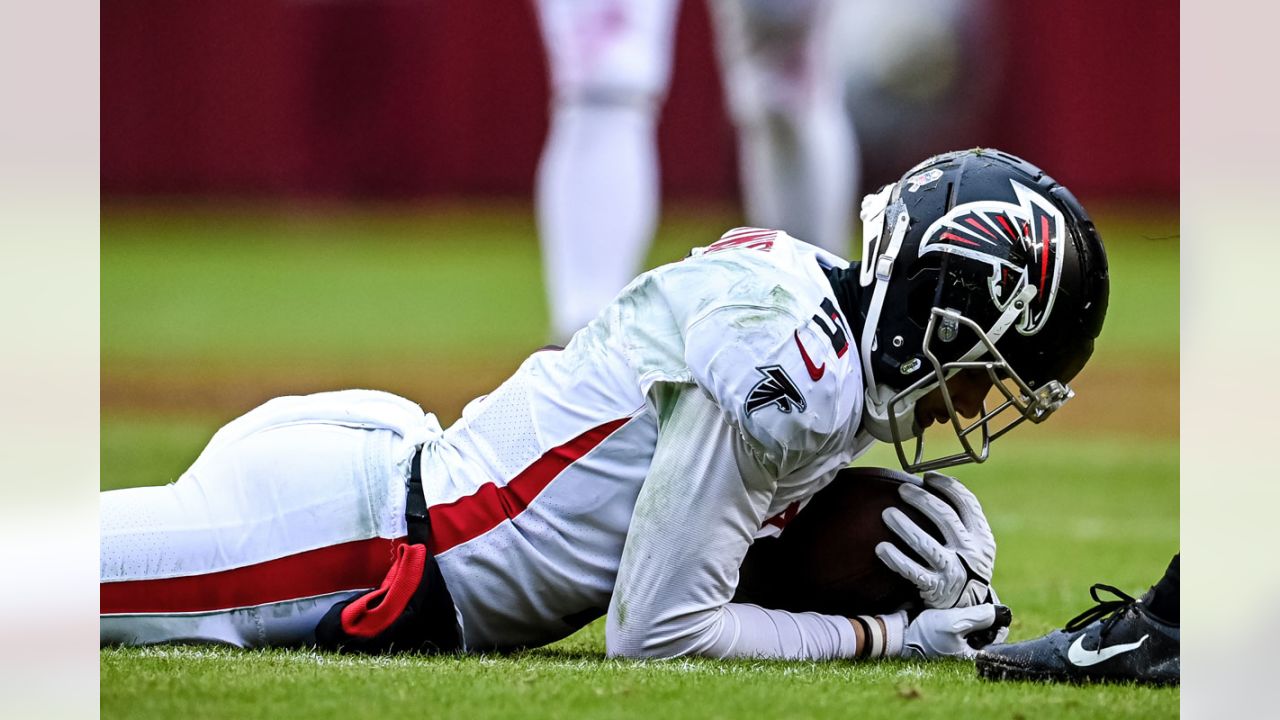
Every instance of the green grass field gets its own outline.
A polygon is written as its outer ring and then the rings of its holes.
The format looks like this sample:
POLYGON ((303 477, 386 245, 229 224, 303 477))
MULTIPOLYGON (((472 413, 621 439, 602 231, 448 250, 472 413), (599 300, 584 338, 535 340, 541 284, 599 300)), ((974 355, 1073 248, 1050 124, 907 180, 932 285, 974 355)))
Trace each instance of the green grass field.
MULTIPOLYGON (((210 211, 109 208, 102 220, 102 489, 164 483, 176 478, 221 424, 270 396, 348 386, 376 387, 406 394, 450 421, 468 398, 486 391, 545 339, 546 318, 536 243, 527 207, 501 206, 346 212, 210 211)), ((411 712, 448 717, 988 717, 1167 717, 1177 715, 1179 691, 1124 686, 1075 687, 984 683, 967 663, 780 663, 695 661, 636 663, 605 660, 602 625, 598 623, 551 647, 509 656, 362 659, 301 652, 248 652, 211 648, 110 649, 101 651, 101 704, 103 717, 363 718, 411 712)), ((1098 580, 1139 592, 1156 579, 1178 546, 1178 248, 1176 215, 1111 213, 1098 217, 1113 264, 1112 308, 1094 363, 1079 380, 1080 397, 1046 425, 1021 431, 997 447, 990 463, 956 472, 982 499, 1000 543, 995 585, 1015 613, 1013 640, 1042 634, 1089 606, 1088 586, 1098 580)), ((673 261, 738 222, 733 215, 670 212, 649 262, 673 261)), ((893 466, 891 455, 878 449, 868 462, 893 466)))

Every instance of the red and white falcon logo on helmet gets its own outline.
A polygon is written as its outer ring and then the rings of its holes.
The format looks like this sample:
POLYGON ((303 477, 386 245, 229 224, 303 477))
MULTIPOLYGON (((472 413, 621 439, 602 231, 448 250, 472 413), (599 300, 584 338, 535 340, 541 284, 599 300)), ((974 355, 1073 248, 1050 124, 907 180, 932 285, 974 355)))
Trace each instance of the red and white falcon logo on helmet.
POLYGON ((1060 210, 1039 193, 1014 181, 1010 181, 1019 204, 997 201, 979 201, 958 205, 928 228, 919 247, 921 256, 928 252, 950 253, 986 263, 992 268, 989 286, 994 304, 1003 311, 1025 286, 1032 285, 1038 290, 1015 325, 1022 335, 1035 335, 1043 326, 1051 312, 1059 284, 1067 224, 1060 210))

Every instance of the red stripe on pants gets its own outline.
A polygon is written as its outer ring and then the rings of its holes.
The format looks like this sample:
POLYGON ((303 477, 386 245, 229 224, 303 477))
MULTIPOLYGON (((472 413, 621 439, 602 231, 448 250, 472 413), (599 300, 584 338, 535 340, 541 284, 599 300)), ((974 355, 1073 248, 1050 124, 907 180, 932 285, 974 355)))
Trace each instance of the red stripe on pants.
POLYGON ((631 418, 621 418, 600 425, 545 453, 503 486, 487 483, 471 495, 447 504, 435 505, 429 508, 435 554, 439 554, 488 532, 505 520, 515 518, 562 472, 597 446, 631 418))
MULTIPOLYGON (((316 549, 240 568, 197 575, 157 579, 100 583, 100 613, 108 614, 205 612, 272 603, 345 591, 378 588, 391 565, 393 549, 406 539, 373 538, 316 549)), ((483 534, 509 518, 516 518, 562 471, 591 451, 630 419, 623 418, 600 425, 545 453, 502 487, 488 482, 472 495, 430 509, 434 550, 437 554, 483 534)))
POLYGON ((390 567, 394 548, 405 539, 372 538, 312 550, 248 566, 204 574, 156 579, 100 583, 100 613, 105 614, 206 612, 259 605, 352 590, 360 590, 378 587, 390 567))

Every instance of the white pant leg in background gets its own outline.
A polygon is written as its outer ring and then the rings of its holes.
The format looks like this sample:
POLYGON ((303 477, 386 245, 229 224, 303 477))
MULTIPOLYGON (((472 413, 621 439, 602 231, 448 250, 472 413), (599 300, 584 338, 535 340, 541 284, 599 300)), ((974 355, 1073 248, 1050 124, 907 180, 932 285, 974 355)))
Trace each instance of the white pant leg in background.
POLYGON ((550 127, 536 179, 536 209, 551 318, 552 339, 562 343, 593 318, 640 270, 656 225, 659 203, 659 172, 656 141, 657 116, 669 82, 675 18, 679 0, 538 0, 537 7, 550 69, 553 96, 550 127))
POLYGON ((852 245, 851 226, 859 169, 854 130, 843 106, 843 82, 833 62, 833 0, 714 0, 710 3, 728 108, 738 134, 740 177, 747 223, 754 226, 778 229, 846 258, 852 245))
POLYGON ((215 642, 247 647, 300 645, 313 642, 315 624, 333 604, 379 584, 390 565, 392 548, 406 533, 404 514, 406 480, 416 444, 439 427, 410 402, 370 390, 276 399, 223 427, 188 471, 170 485, 112 491, 101 493, 100 643, 105 644, 147 644, 165 642, 215 642))

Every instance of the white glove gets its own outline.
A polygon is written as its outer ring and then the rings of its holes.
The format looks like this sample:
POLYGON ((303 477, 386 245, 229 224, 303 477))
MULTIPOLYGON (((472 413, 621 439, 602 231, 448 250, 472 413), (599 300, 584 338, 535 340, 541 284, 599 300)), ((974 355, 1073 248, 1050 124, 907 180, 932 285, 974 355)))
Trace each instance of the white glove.
POLYGON ((967 636, 989 629, 998 624, 1006 628, 1012 617, 1007 607, 988 604, 982 604, 969 607, 925 610, 908 624, 905 610, 885 618, 888 635, 887 645, 891 654, 895 653, 903 657, 932 659, 942 657, 972 658, 978 649, 971 645, 967 636), (902 632, 901 647, 897 643, 896 632, 902 632))
POLYGON ((908 483, 899 485, 899 493, 904 501, 924 514, 942 533, 945 544, 940 543, 899 509, 890 506, 881 515, 892 531, 925 560, 927 568, 906 555, 893 543, 881 542, 875 548, 876 555, 892 570, 916 585, 926 606, 930 608, 966 607, 989 601, 989 587, 994 567, 996 546, 994 538, 976 497, 958 481, 948 476, 931 472, 924 475, 925 486, 950 501, 950 505, 929 491, 908 483))

